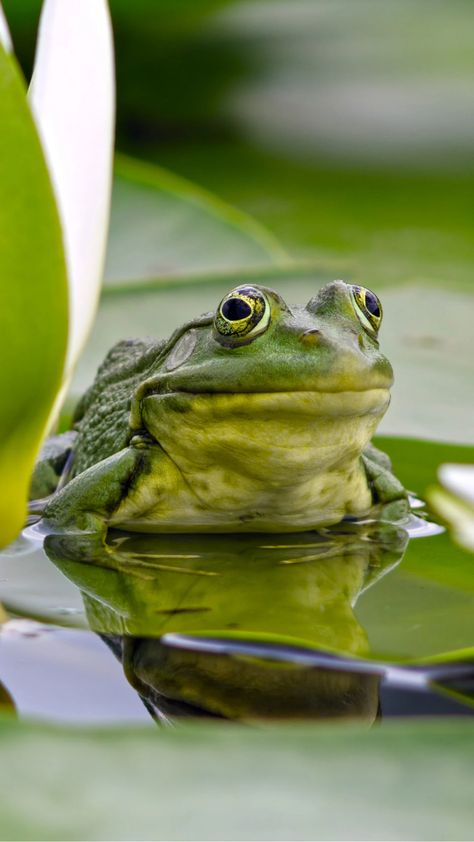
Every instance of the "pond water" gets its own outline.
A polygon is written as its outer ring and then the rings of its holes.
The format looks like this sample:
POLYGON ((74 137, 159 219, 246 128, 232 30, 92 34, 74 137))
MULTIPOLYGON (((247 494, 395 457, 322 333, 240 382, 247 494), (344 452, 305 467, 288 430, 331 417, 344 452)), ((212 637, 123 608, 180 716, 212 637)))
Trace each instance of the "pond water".
MULTIPOLYGON (((0 630, 0 703, 22 715, 67 722, 172 722, 183 716, 216 716, 246 721, 255 719, 358 718, 370 724, 395 715, 474 713, 474 557, 456 547, 444 529, 427 519, 423 509, 415 508, 411 521, 403 526, 374 521, 346 522, 328 530, 288 535, 150 536, 111 531, 102 552, 75 536, 44 535, 36 525, 28 526, 14 544, 0 554, 0 599, 11 617, 0 630)), ((434 444, 433 458, 438 461, 439 451, 434 444)))
POLYGON ((153 716, 159 719, 206 714, 241 719, 357 716, 371 722, 380 717, 400 713, 451 712, 469 708, 474 594, 432 577, 431 563, 423 575, 424 562, 447 554, 451 546, 445 533, 409 539, 402 529, 371 523, 346 525, 323 535, 314 533, 268 540, 268 536, 157 537, 111 534, 105 556, 85 564, 75 540, 49 536, 44 546, 31 528, 0 559, 2 599, 13 619, 3 626, 0 638, 2 680, 20 713, 64 721, 134 721, 153 716))

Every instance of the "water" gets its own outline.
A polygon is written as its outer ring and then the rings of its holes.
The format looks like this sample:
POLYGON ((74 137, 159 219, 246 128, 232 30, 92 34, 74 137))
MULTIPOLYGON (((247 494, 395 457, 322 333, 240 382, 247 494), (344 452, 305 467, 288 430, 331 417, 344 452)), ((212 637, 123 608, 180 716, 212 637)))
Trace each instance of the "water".
POLYGON ((474 568, 472 556, 454 547, 445 531, 421 518, 413 518, 407 529, 377 522, 347 523, 323 532, 291 535, 191 536, 151 536, 112 532, 102 553, 71 536, 41 536, 33 526, 0 555, 0 598, 13 618, 3 626, 0 635, 1 680, 5 688, 0 700, 7 707, 15 706, 20 715, 67 722, 172 722, 183 716, 214 716, 240 720, 356 718, 371 724, 395 715, 472 714, 474 694, 474 568))

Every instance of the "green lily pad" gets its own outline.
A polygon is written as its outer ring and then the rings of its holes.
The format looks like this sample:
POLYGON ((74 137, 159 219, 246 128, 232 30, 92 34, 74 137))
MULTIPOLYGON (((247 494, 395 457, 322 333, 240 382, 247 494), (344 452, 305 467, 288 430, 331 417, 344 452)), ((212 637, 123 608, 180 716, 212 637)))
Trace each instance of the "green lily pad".
POLYGON ((257 222, 196 185, 161 168, 120 156, 116 162, 116 176, 113 195, 111 225, 106 270, 106 284, 133 284, 136 279, 144 279, 164 275, 168 277, 199 272, 220 271, 236 266, 240 268, 264 266, 284 260, 286 256, 276 239, 257 222))
POLYGON ((472 839, 473 722, 398 722, 368 731, 355 726, 292 726, 243 729, 232 725, 198 723, 152 732, 148 729, 65 729, 17 723, 4 718, 0 725, 2 756, 0 807, 2 815, 0 838, 5 840, 122 839, 207 839, 212 840, 357 839, 472 839))

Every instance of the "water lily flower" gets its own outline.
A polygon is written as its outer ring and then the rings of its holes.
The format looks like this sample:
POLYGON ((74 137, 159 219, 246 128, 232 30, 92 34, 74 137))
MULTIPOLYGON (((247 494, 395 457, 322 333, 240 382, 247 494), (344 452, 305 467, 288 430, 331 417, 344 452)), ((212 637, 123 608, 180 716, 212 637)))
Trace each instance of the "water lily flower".
POLYGON ((42 142, 56 197, 63 230, 69 285, 70 315, 66 374, 68 378, 81 352, 93 322, 99 295, 105 257, 111 194, 115 104, 113 45, 108 7, 105 0, 45 0, 42 12, 33 74, 29 94, 30 102, 42 142))
POLYGON ((469 550, 474 552, 474 465, 448 463, 440 466, 438 474, 441 485, 431 488, 428 493, 429 502, 450 527, 454 538, 460 545, 469 550))
POLYGON ((0 283, 3 309, 0 321, 3 342, 10 352, 0 374, 0 546, 13 539, 21 527, 25 514, 29 477, 36 454, 53 413, 58 410, 78 358, 92 325, 100 291, 108 229, 112 173, 115 96, 112 35, 107 0, 45 0, 42 10, 33 75, 28 98, 12 53, 12 42, 0 2, 0 201, 0 283))
POLYGON ((8 53, 12 51, 12 44, 10 35, 7 23, 1 5, 0 6, 0 42, 8 53))

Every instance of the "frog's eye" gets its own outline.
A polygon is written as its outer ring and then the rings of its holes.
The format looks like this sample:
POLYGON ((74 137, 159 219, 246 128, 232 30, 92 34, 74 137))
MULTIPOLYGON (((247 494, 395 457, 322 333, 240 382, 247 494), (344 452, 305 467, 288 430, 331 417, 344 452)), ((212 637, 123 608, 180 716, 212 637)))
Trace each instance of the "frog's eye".
POLYGON ((351 294, 356 312, 364 328, 370 335, 375 336, 377 335, 383 315, 381 303, 377 296, 370 290, 359 286, 353 285, 351 288, 351 294))
POLYGON ((223 337, 231 339, 246 339, 251 338, 263 332, 268 326, 270 319, 270 306, 263 292, 255 287, 243 286, 233 290, 224 298, 218 308, 214 323, 216 331, 223 337))

